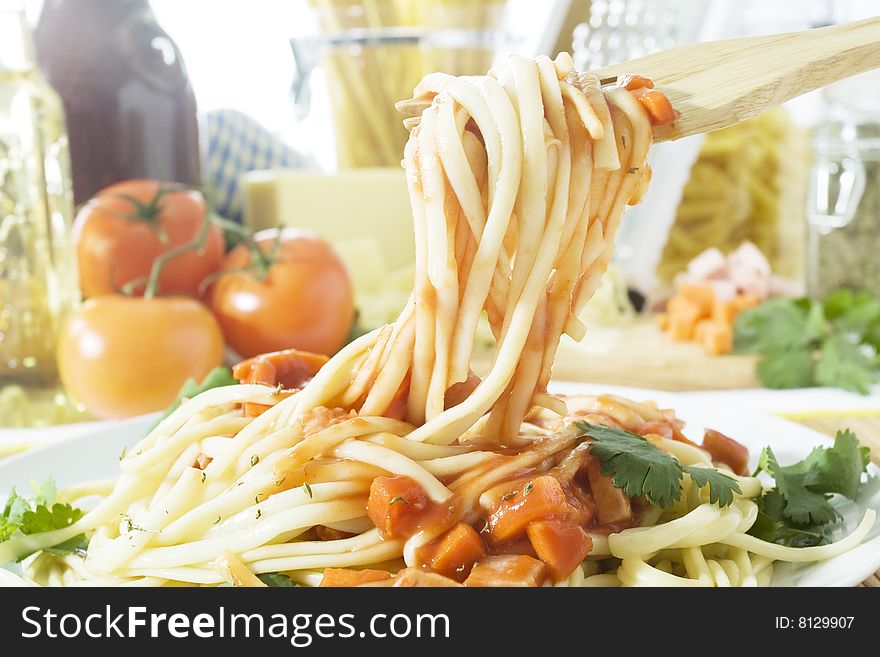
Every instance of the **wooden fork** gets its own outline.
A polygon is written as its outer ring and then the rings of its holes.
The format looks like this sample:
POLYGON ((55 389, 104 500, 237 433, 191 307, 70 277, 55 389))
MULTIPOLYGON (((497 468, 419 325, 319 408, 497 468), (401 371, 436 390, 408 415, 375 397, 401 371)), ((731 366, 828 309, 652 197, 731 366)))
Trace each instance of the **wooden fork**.
MULTIPOLYGON (((664 93, 681 115, 676 123, 654 127, 654 142, 671 140, 736 124, 790 99, 850 76, 880 67, 880 16, 857 22, 778 35, 751 37, 686 45, 589 72, 599 77, 603 84, 614 84, 619 76, 629 73, 651 78, 656 88, 664 93)), ((409 128, 418 121, 417 117, 430 102, 423 99, 409 99, 397 104, 398 110, 408 117, 404 122, 409 128)))

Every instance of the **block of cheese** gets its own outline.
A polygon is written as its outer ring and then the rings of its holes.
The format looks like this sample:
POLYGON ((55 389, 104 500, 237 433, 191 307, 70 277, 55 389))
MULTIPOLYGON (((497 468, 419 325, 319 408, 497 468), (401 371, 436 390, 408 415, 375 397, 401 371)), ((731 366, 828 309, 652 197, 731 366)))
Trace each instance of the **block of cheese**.
POLYGON ((364 238, 377 239, 387 271, 394 271, 414 263, 414 246, 410 205, 403 168, 398 167, 343 170, 334 174, 292 169, 251 172, 244 177, 245 224, 256 231, 281 225, 299 227, 313 231, 334 245, 364 238))

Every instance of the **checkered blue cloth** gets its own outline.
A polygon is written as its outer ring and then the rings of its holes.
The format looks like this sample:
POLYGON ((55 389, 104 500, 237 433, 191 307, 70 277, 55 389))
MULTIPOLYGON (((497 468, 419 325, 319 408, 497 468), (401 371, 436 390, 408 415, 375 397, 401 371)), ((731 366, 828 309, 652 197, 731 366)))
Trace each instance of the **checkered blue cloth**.
POLYGON ((225 109, 207 112, 207 185, 216 209, 222 216, 241 222, 243 217, 242 176, 248 172, 258 170, 303 167, 307 161, 306 157, 291 148, 256 120, 238 111, 225 109))

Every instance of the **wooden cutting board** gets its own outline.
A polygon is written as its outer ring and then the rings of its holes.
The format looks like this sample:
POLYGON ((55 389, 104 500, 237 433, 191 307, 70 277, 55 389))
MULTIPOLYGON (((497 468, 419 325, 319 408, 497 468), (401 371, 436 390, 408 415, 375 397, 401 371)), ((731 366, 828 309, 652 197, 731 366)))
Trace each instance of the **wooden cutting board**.
MULTIPOLYGON (((674 341, 663 333, 649 320, 639 320, 635 323, 618 328, 590 328, 582 343, 575 343, 566 337, 560 345, 553 367, 553 378, 558 381, 570 381, 622 385, 671 391, 687 391, 753 388, 762 387, 755 375, 756 357, 739 355, 709 356, 699 344, 674 341)), ((478 374, 483 373, 489 368, 487 362, 474 367, 478 374)))

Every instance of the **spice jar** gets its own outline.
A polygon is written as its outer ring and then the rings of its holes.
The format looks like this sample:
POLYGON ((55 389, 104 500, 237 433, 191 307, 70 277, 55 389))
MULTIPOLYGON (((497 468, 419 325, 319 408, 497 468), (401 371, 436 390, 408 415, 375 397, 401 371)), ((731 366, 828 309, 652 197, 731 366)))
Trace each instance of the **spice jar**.
POLYGON ((807 218, 809 224, 807 285, 810 295, 820 298, 839 288, 868 291, 880 295, 880 157, 880 74, 870 73, 841 82, 826 89, 827 120, 815 128, 813 139, 814 162, 811 174, 807 218))

